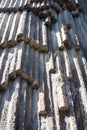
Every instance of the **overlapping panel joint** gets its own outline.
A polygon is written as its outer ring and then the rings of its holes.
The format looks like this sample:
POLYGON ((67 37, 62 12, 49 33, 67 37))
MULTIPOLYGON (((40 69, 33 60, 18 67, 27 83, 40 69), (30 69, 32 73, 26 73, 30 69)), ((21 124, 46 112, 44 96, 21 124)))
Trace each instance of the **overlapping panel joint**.
POLYGON ((13 130, 17 129, 19 130, 24 129, 37 130, 41 129, 42 130, 87 130, 87 86, 87 52, 86 36, 87 30, 86 26, 87 24, 87 17, 85 11, 84 12, 85 7, 79 3, 86 3, 79 0, 80 1, 70 0, 39 0, 27 0, 23 1, 6 0, 7 1, 2 0, 0 4, 0 90, 7 90, 0 94, 0 130, 13 130))

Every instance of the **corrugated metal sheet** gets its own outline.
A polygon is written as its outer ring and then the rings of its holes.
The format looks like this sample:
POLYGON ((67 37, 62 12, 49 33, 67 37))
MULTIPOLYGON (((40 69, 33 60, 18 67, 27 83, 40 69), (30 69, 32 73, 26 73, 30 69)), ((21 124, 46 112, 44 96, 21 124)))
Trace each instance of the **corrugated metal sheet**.
POLYGON ((67 0, 63 1, 43 0, 45 1, 25 0, 15 0, 1 0, 0 3, 0 130, 87 130, 87 67, 87 37, 86 39, 87 27, 86 1, 79 0, 79 1, 72 0, 67 2, 67 0))

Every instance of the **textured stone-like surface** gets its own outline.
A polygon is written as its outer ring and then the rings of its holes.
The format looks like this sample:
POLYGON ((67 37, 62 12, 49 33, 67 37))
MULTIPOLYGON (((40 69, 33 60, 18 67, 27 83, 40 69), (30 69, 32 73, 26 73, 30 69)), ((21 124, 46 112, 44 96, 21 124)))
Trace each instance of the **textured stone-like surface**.
POLYGON ((87 67, 87 26, 87 17, 86 0, 82 1, 82 0, 37 0, 14 0, 1 0, 0 3, 0 130, 87 130, 87 67))

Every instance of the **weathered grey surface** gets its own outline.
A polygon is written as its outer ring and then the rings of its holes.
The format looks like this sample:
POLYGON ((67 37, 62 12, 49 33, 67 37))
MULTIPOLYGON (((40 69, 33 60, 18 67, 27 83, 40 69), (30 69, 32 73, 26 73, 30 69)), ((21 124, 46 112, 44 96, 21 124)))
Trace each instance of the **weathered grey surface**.
POLYGON ((1 0, 0 3, 0 130, 87 130, 87 15, 86 0, 37 0, 1 0))

